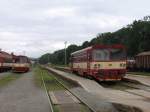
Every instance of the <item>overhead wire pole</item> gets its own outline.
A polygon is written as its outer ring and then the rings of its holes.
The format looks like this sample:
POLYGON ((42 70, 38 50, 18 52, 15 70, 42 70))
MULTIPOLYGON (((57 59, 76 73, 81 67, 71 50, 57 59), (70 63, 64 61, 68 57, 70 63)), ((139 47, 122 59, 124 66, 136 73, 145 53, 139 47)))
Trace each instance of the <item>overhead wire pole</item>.
POLYGON ((50 60, 49 57, 50 59, 50 54, 48 53, 47 57, 48 55, 48 65, 50 60))
POLYGON ((67 50, 66 52, 67 41, 65 41, 64 45, 65 43, 65 65, 67 65, 67 50))

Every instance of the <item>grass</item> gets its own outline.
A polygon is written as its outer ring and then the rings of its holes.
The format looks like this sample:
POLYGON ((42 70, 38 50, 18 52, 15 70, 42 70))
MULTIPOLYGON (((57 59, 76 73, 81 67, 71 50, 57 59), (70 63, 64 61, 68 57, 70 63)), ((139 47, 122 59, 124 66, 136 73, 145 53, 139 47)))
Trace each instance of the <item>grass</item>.
POLYGON ((8 83, 17 79, 21 76, 21 74, 11 73, 7 73, 9 74, 5 74, 7 75, 0 78, 0 87, 2 87, 8 84, 8 83))
MULTIPOLYGON (((45 83, 47 91, 51 91, 64 90, 64 88, 58 84, 58 83, 54 78, 51 73, 50 75, 47 70, 41 69, 40 67, 36 67, 34 70, 35 75, 34 80, 35 78, 35 84, 39 87, 44 89, 43 81, 42 80, 42 76, 45 83)), ((59 112, 59 110, 57 106, 58 105, 53 105, 54 112, 59 112)))
POLYGON ((78 86, 80 85, 76 83, 69 80, 69 79, 56 75, 55 77, 58 79, 56 80, 58 80, 68 88, 80 87, 78 86))
POLYGON ((63 90, 64 88, 58 84, 58 83, 50 73, 50 76, 47 70, 44 70, 38 67, 36 67, 34 71, 35 73, 35 81, 36 85, 37 85, 42 88, 43 88, 42 76, 45 83, 47 90, 50 91, 63 90))
MULTIPOLYGON (((50 91, 63 90, 64 88, 54 79, 54 74, 49 73, 48 71, 40 68, 41 67, 37 67, 34 69, 35 75, 35 81, 38 86, 41 87, 43 86, 42 77, 40 76, 43 76, 44 81, 46 85, 48 91, 50 91)), ((65 78, 61 77, 57 75, 55 75, 55 76, 58 80, 69 88, 77 87, 78 85, 70 81, 65 78)))
POLYGON ((81 112, 91 112, 91 110, 86 106, 82 104, 81 107, 81 112))
POLYGON ((128 74, 129 74, 133 75, 131 74, 136 75, 141 75, 146 76, 150 76, 150 72, 128 72, 128 74))

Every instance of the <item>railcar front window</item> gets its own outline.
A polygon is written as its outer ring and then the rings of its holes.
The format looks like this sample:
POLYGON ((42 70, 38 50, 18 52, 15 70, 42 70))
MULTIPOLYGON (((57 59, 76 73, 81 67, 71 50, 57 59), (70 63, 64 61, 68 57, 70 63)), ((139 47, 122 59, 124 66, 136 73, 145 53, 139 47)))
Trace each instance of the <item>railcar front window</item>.
POLYGON ((109 51, 106 49, 102 49, 104 50, 94 50, 93 53, 93 58, 95 61, 104 60, 109 60, 109 51))
POLYGON ((20 58, 20 63, 26 63, 27 61, 27 59, 25 58, 20 58))
POLYGON ((93 53, 93 60, 96 61, 101 61, 99 60, 103 61, 116 60, 122 60, 126 59, 126 54, 124 50, 122 49, 96 49, 98 50, 94 50, 93 53))
POLYGON ((16 60, 16 63, 26 63, 27 61, 27 59, 25 58, 20 58, 16 60))
POLYGON ((122 60, 126 59, 126 55, 125 50, 121 49, 110 49, 110 59, 113 60, 122 60))

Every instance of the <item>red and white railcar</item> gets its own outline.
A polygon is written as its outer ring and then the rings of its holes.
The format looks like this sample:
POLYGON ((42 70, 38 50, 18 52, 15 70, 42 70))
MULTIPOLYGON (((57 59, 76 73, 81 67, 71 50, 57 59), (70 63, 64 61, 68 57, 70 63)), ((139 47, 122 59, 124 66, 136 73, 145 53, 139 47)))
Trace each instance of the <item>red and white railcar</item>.
POLYGON ((12 66, 12 64, 13 58, 11 54, 5 52, 0 50, 0 72, 7 71, 5 70, 10 70, 12 66))
POLYGON ((14 61, 12 66, 12 70, 13 72, 17 72, 21 73, 28 72, 30 69, 30 61, 28 57, 24 56, 20 56, 22 55, 18 56, 14 56, 14 60, 13 58, 14 61))
POLYGON ((85 76, 89 76, 94 78, 100 81, 113 81, 120 80, 125 76, 126 72, 126 50, 124 46, 122 45, 93 45, 95 46, 88 47, 84 49, 77 51, 71 54, 71 68, 72 72, 77 73, 80 75, 85 76))

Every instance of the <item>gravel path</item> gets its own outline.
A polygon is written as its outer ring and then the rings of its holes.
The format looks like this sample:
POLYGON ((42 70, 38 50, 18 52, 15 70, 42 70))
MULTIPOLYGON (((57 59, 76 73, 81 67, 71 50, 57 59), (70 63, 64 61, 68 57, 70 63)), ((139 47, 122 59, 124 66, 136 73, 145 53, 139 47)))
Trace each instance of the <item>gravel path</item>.
POLYGON ((0 112, 50 112, 50 108, 49 106, 47 97, 44 91, 44 90, 41 89, 37 87, 36 86, 33 81, 33 74, 32 72, 28 72, 30 73, 23 74, 23 76, 15 81, 11 83, 6 87, 2 89, 0 89, 0 112))

